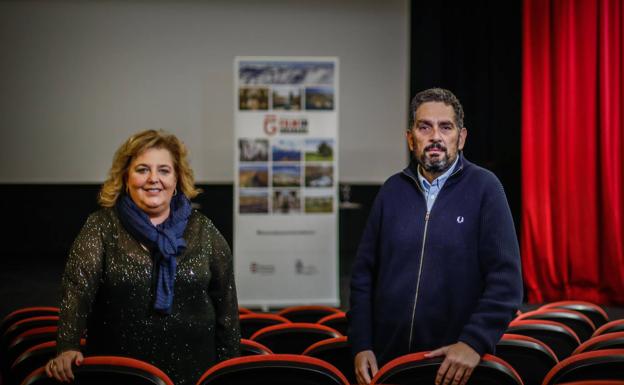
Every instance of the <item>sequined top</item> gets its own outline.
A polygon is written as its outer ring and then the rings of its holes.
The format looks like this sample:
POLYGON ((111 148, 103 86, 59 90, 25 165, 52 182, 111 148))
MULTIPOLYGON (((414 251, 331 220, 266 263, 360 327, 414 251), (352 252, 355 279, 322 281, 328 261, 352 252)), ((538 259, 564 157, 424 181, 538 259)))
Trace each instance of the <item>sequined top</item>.
POLYGON ((61 311, 57 341, 58 351, 79 350, 79 340, 87 328, 86 355, 118 355, 136 358, 153 364, 168 374, 176 385, 195 384, 203 372, 215 363, 238 355, 240 337, 237 300, 233 274, 231 253, 227 243, 209 219, 195 210, 191 215, 184 234, 187 250, 179 256, 175 281, 173 307, 170 315, 159 314, 153 309, 155 292, 155 272, 150 253, 123 228, 114 208, 103 208, 90 216, 72 246, 63 277, 61 311))

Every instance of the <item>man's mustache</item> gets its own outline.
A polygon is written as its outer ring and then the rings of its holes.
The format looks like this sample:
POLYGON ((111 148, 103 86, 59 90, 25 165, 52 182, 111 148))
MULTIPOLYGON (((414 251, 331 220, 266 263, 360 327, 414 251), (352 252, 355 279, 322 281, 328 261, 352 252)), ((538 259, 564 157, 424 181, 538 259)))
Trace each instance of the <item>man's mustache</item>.
POLYGON ((443 144, 439 142, 436 142, 429 145, 424 148, 424 151, 428 151, 433 149, 437 149, 442 151, 446 151, 447 149, 443 144))

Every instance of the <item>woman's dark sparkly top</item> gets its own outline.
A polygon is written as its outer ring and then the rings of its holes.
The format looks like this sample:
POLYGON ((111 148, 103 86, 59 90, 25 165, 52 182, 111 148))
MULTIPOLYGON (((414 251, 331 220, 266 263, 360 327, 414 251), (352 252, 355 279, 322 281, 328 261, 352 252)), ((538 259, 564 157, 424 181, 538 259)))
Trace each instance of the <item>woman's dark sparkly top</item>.
POLYGON ((209 219, 195 210, 191 215, 184 234, 187 250, 178 257, 172 312, 168 316, 154 311, 154 278, 156 274, 151 254, 122 227, 114 208, 104 208, 91 215, 72 246, 62 280, 61 314, 57 341, 58 351, 79 350, 81 336, 87 329, 86 355, 120 355, 139 359, 151 363, 167 373, 177 385, 195 384, 203 372, 217 362, 239 355, 240 333, 238 319, 238 309, 230 249, 224 239, 209 219))

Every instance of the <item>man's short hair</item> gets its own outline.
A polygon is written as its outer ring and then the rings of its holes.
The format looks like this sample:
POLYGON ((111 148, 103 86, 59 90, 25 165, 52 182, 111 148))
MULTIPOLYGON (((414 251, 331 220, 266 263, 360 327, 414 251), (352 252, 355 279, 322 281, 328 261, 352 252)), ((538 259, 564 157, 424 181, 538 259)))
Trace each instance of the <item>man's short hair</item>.
POLYGON ((441 88, 430 88, 417 93, 411 101, 410 110, 410 115, 409 130, 413 127, 415 121, 417 109, 423 104, 427 102, 441 102, 452 107, 455 115, 455 123, 458 127, 458 129, 464 128, 464 113, 462 105, 456 96, 449 90, 441 88))

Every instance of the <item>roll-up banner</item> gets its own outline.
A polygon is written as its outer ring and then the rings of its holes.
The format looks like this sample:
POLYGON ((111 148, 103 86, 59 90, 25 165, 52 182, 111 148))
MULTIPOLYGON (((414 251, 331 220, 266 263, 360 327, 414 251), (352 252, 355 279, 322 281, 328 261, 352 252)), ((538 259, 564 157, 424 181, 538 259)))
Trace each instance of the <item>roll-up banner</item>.
POLYGON ((234 262, 239 305, 265 308, 307 304, 339 305, 338 282, 338 110, 339 104, 338 75, 338 58, 328 57, 237 57, 234 64, 235 84, 235 117, 234 262))

